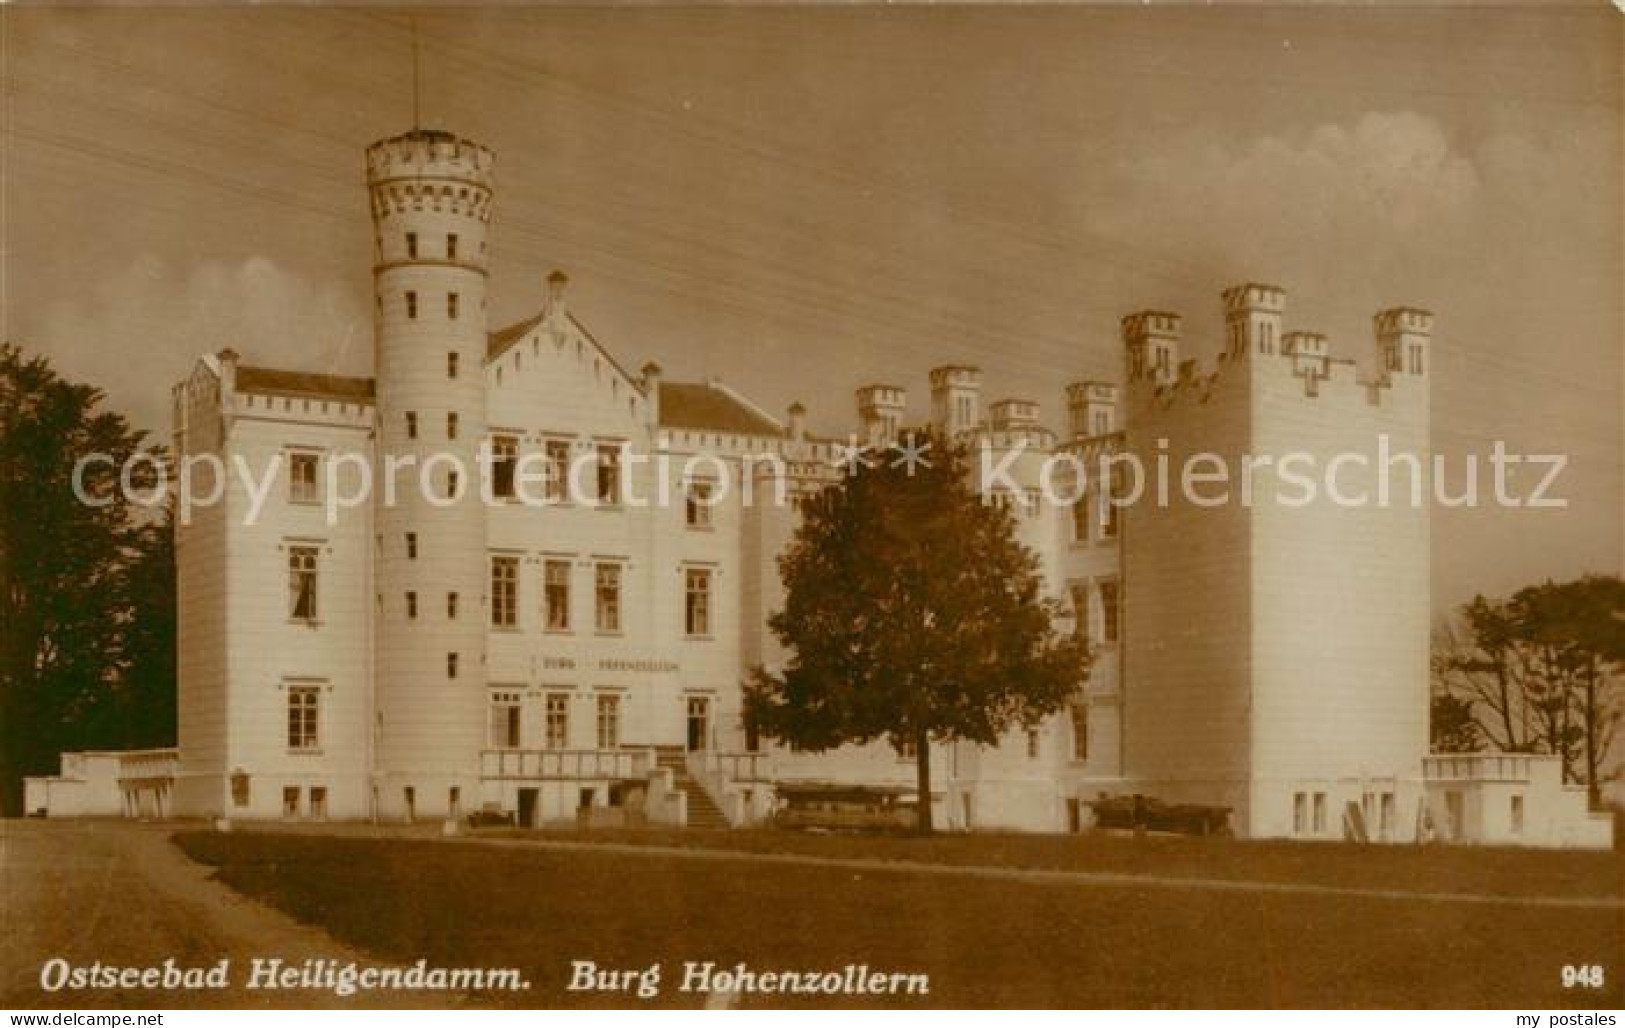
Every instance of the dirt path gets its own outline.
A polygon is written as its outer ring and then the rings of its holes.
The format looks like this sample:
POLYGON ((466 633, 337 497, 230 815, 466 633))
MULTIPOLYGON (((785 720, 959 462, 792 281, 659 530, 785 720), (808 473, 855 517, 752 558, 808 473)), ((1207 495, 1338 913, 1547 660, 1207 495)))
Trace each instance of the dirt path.
POLYGON ((373 992, 340 999, 331 991, 266 991, 241 988, 253 957, 280 957, 294 964, 313 957, 377 967, 382 963, 337 943, 320 930, 303 925, 212 880, 208 869, 189 861, 168 840, 174 826, 148 826, 122 821, 6 821, 0 826, 0 1007, 44 1008, 257 1006, 264 1007, 445 1005, 452 998, 433 993, 373 992), (75 965, 153 966, 172 956, 179 966, 206 966, 230 957, 235 987, 227 991, 169 992, 144 989, 46 992, 40 985, 41 966, 57 956, 75 965))

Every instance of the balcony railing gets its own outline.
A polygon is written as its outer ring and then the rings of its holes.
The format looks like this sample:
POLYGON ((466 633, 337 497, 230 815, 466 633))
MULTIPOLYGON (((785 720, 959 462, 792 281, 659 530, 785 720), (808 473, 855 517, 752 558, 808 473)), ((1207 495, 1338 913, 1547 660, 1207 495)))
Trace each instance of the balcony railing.
POLYGON ((764 753, 742 752, 718 752, 713 755, 717 770, 725 779, 736 782, 757 782, 770 781, 772 776, 769 756, 764 753))
POLYGON ((179 770, 179 750, 168 748, 154 750, 124 751, 119 753, 117 777, 122 781, 164 779, 173 778, 179 770))
POLYGON ((654 751, 641 749, 609 750, 571 750, 489 749, 481 752, 481 776, 488 779, 596 780, 614 779, 623 780, 645 778, 655 765, 654 751))
POLYGON ((1477 781, 1524 782, 1529 780, 1531 763, 1536 760, 1555 759, 1527 754, 1455 754, 1451 755, 1432 755, 1424 758, 1424 778, 1431 781, 1477 781))

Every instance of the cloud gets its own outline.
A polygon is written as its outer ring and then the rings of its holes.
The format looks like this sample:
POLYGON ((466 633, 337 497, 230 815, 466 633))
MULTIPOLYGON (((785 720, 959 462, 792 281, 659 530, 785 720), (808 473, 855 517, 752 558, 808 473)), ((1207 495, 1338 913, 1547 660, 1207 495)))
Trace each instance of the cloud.
POLYGON ((1470 220, 1483 186, 1473 159, 1453 148, 1441 123, 1417 113, 1373 113, 1342 123, 1326 123, 1296 133, 1237 140, 1215 137, 1216 128, 1200 127, 1165 139, 1157 150, 1119 163, 1117 192, 1125 201, 1094 219, 1111 234, 1137 238, 1199 265, 1201 273, 1237 277, 1347 281, 1351 268, 1381 274, 1384 267, 1416 268, 1435 239, 1455 238, 1470 220), (1129 225, 1129 211, 1141 220, 1129 225))
POLYGON ((183 269, 150 254, 137 257, 121 271, 102 280, 86 297, 50 305, 30 346, 48 355, 61 373, 105 388, 112 406, 145 428, 162 433, 169 427, 168 388, 185 375, 198 355, 230 346, 242 353, 246 362, 344 374, 367 374, 371 359, 371 319, 340 283, 312 282, 261 256, 235 263, 211 262, 183 269))

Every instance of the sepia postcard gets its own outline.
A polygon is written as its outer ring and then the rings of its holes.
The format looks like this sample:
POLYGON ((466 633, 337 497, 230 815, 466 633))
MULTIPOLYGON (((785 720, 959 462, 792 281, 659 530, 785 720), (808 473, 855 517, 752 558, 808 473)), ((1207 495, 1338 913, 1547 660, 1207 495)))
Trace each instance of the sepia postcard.
POLYGON ((261 1009, 454 1011, 458 1022, 535 1009, 1099 1009, 1116 1021, 1188 1022, 1194 1010, 1435 1009, 1512 1028, 1617 1027, 1625 991, 1625 132, 1625 18, 1610 4, 178 4, 0 5, 0 1002, 16 1025, 182 1025, 261 1009))

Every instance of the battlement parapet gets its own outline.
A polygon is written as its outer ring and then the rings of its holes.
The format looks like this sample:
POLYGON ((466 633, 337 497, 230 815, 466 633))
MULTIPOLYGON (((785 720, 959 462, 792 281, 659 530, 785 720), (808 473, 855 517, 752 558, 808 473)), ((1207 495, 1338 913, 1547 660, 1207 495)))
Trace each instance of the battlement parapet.
POLYGON ((462 181, 489 189, 495 158, 494 152, 483 145, 450 133, 433 130, 414 130, 373 144, 366 151, 368 179, 373 182, 395 178, 442 178, 462 181))
POLYGON ((1000 431, 1030 428, 1036 425, 1039 419, 1039 405, 1034 401, 1010 398, 997 401, 990 405, 989 411, 991 426, 994 431, 1000 431))
POLYGON ((939 389, 950 386, 972 389, 980 388, 982 373, 980 368, 967 365, 946 365, 930 369, 929 379, 932 389, 939 389))
POLYGON ((392 214, 429 210, 474 218, 487 223, 490 214, 494 153, 482 145, 447 133, 429 130, 417 130, 372 144, 366 152, 367 172, 374 217, 380 219, 392 214))

